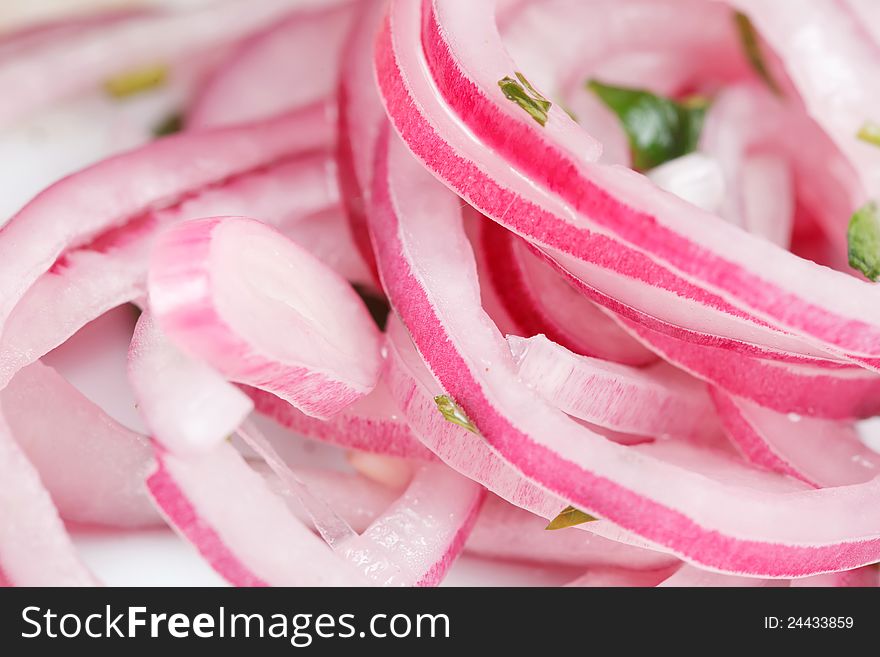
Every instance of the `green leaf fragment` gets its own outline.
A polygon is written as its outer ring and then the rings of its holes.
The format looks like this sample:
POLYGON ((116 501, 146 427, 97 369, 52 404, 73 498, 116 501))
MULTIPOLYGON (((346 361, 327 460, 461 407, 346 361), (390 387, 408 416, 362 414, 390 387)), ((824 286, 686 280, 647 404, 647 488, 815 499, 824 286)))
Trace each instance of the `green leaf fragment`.
POLYGON ((552 103, 537 91, 520 72, 515 72, 516 79, 506 76, 497 82, 499 86, 507 99, 514 102, 527 112, 530 116, 542 126, 546 124, 547 119, 552 103))
POLYGON ((434 396, 434 401, 445 420, 458 425, 474 433, 478 434, 479 432, 477 428, 460 407, 447 395, 434 396))
POLYGON ((864 274, 869 280, 876 281, 880 275, 880 209, 875 201, 870 201, 854 213, 850 221, 847 233, 849 265, 864 274))
POLYGON ((571 108, 564 105, 560 103, 558 103, 560 107, 575 123, 580 123, 577 115, 571 108))
POLYGON ((627 135, 631 148, 634 168, 644 171, 694 151, 697 147, 709 102, 704 96, 694 96, 680 103, 642 89, 621 87, 605 84, 597 80, 589 80, 586 87, 595 93, 603 103, 617 115, 627 135))
POLYGON ((183 130, 184 126, 184 119, 182 113, 173 113, 165 118, 153 128, 152 133, 154 137, 159 138, 177 133, 183 130))
POLYGON ((104 83, 104 89, 111 96, 118 99, 122 99, 165 85, 169 75, 169 68, 163 64, 156 64, 129 71, 108 79, 104 83))
POLYGON ((755 71, 775 94, 781 95, 781 89, 770 73, 761 50, 760 41, 756 29, 746 14, 738 11, 734 13, 734 19, 745 54, 750 64, 755 71))
POLYGON ((547 530, 556 530, 570 527, 597 520, 597 518, 577 509, 572 506, 568 506, 555 517, 545 528, 547 530))
POLYGON ((880 125, 872 121, 865 121, 857 133, 857 137, 861 140, 873 145, 880 147, 880 125))

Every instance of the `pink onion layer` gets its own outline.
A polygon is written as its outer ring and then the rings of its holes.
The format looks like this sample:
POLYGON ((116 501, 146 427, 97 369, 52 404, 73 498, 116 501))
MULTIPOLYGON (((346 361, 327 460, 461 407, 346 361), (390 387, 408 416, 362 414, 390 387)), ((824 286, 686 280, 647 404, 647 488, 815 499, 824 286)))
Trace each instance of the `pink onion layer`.
POLYGON ((880 456, 862 443, 853 424, 804 417, 794 414, 782 414, 712 389, 712 397, 728 435, 750 461, 758 466, 795 477, 815 487, 843 486, 870 481, 880 473, 880 456))
POLYGON ((715 463, 715 457, 674 446, 621 447, 578 426, 536 400, 531 392, 518 385, 504 343, 480 309, 472 257, 455 211, 455 202, 392 140, 380 154, 374 196, 377 211, 370 216, 378 262, 389 298, 407 325, 421 354, 446 389, 493 447, 513 468, 574 505, 666 547, 689 561, 736 573, 784 578, 851 568, 877 560, 880 539, 863 510, 876 494, 877 481, 839 489, 804 492, 767 478, 762 492, 734 484, 742 468, 733 462, 715 463), (845 519, 845 525, 821 526, 812 521, 819 509, 837 519, 845 519), (708 477, 694 472, 691 468, 705 458, 708 477), (430 207, 430 222, 424 213, 430 207))
POLYGON ((0 564, 4 579, 16 586, 93 586, 98 582, 80 560, 48 493, 41 482, 39 475, 13 440, 10 431, 4 420, 0 419, 0 479, 4 483, 0 488, 0 564))
POLYGON ((517 372, 525 384, 532 387, 547 400, 568 414, 594 424, 625 433, 666 438, 670 436, 691 439, 710 436, 719 429, 709 397, 701 384, 665 363, 642 368, 636 368, 574 354, 541 335, 526 339, 508 336, 517 372))
POLYGON ((141 414, 146 420, 155 438, 167 449, 176 453, 196 453, 210 450, 229 437, 229 427, 237 427, 251 412, 253 405, 247 396, 223 379, 206 364, 187 357, 170 342, 155 323, 150 312, 146 311, 140 315, 130 346, 128 360, 128 376, 134 390, 141 414))
POLYGON ((7 388, 0 393, 0 405, 13 436, 35 468, 63 518, 68 522, 119 527, 137 527, 154 525, 160 522, 148 497, 145 483, 147 475, 153 467, 152 451, 147 441, 140 435, 123 427, 77 390, 53 369, 38 362, 20 371, 7 388))
POLYGON ((366 529, 362 535, 344 544, 341 548, 349 561, 365 572, 366 576, 378 584, 385 586, 436 586, 442 580, 451 564, 462 551, 476 519, 484 494, 482 487, 440 464, 420 466, 402 496, 366 529))
POLYGON ((370 394, 338 412, 327 420, 321 420, 307 415, 276 395, 245 386, 244 391, 253 400, 256 411, 271 418, 283 427, 305 436, 347 448, 373 453, 422 460, 431 460, 434 456, 414 436, 392 400, 385 381, 381 380, 370 394))
POLYGON ((278 585, 283 586, 352 586, 366 584, 365 580, 352 568, 343 563, 289 511, 283 499, 271 492, 261 477, 251 469, 232 446, 224 444, 207 454, 195 459, 177 457, 159 447, 155 450, 159 469, 147 480, 151 495, 167 520, 194 545, 213 568, 231 583, 242 586, 278 585))
POLYGON ((325 7, 302 8, 245 40, 214 68, 212 75, 201 89, 187 114, 187 129, 199 129, 261 120, 296 109, 332 96, 339 69, 343 40, 347 34, 353 18, 353 3, 337 2, 324 2, 325 7))
POLYGON ((326 418, 368 394, 377 384, 380 364, 379 333, 362 302, 347 282, 292 242, 257 221, 240 218, 211 218, 183 223, 164 232, 152 256, 149 280, 150 302, 160 326, 187 352, 206 361, 230 379, 276 394, 312 416, 326 418))

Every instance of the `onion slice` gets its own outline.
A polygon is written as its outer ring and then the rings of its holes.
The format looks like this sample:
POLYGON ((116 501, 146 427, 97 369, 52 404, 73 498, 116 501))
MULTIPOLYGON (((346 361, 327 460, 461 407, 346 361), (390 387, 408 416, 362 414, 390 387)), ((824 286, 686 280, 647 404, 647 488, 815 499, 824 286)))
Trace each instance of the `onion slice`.
POLYGON ((579 354, 598 357, 631 365, 642 365, 655 361, 656 356, 630 336, 595 304, 581 294, 543 258, 532 252, 524 241, 503 227, 480 216, 478 244, 488 275, 488 280, 484 287, 490 287, 508 315, 513 319, 517 331, 520 335, 529 336, 544 333, 547 337, 579 354))
POLYGON ((844 486, 868 481, 880 475, 880 455, 863 445, 853 424, 799 416, 795 414, 781 414, 714 389, 711 394, 728 435, 750 461, 758 466, 795 477, 815 487, 844 486))
POLYGON ((332 97, 339 69, 342 46, 352 21, 354 4, 336 1, 299 9, 245 40, 214 68, 211 76, 200 90, 187 113, 187 129, 198 129, 262 120, 332 97))
POLYGON ((686 439, 710 438, 719 428, 711 402, 703 385, 664 362, 645 368, 636 368, 574 354, 539 334, 529 339, 507 336, 518 375, 547 400, 570 415, 594 424, 625 433, 666 438, 673 436, 686 439))
POLYGON ((53 368, 37 362, 18 373, 8 387, 0 393, 0 405, 14 439, 37 470, 60 514, 68 522, 117 527, 140 527, 161 524, 147 493, 145 481, 153 466, 152 449, 144 437, 120 425, 81 393, 53 368), (47 400, 51 400, 51 408, 46 408, 47 400))
POLYGON ((340 548, 350 562, 355 564, 372 580, 381 586, 436 586, 444 577, 449 567, 461 552, 475 522, 484 494, 483 488, 441 464, 427 464, 419 467, 402 497, 372 523, 361 536, 345 543, 340 548))
POLYGON ((374 191, 375 210, 370 216, 382 280, 396 311, 401 315, 432 372, 497 453, 518 472, 591 515, 604 518, 692 562, 733 573, 782 578, 848 569, 876 561, 880 552, 877 519, 867 516, 880 489, 880 479, 844 488, 804 491, 781 480, 763 478, 759 487, 736 485, 747 473, 733 462, 721 463, 701 452, 663 446, 627 447, 616 445, 563 417, 517 383, 507 345, 480 308, 473 259, 456 213, 457 201, 427 175, 397 141, 387 141, 381 152, 374 191), (837 519, 833 525, 813 522, 820 515, 837 519))
MULTIPOLYGON (((808 355, 817 349, 873 367, 880 352, 880 321, 870 286, 847 275, 824 269, 727 225, 687 203, 661 191, 644 178, 621 169, 594 164, 579 154, 588 151, 590 139, 556 105, 551 109, 546 128, 507 101, 497 83, 517 69, 501 45, 494 23, 492 3, 478 2, 473 11, 443 0, 421 3, 394 2, 376 53, 380 87, 394 125, 428 166, 491 217, 530 235, 530 239, 569 253, 567 266, 594 280, 598 273, 589 263, 597 254, 586 246, 598 240, 593 230, 608 231, 612 236, 607 248, 637 249, 674 279, 655 278, 654 287, 667 287, 666 303, 661 305, 661 294, 639 295, 631 287, 629 300, 653 303, 653 313, 691 309, 677 317, 692 328, 706 329, 711 324, 722 336, 766 346, 779 345, 808 355), (544 190, 517 181, 511 167, 528 179, 544 182, 544 190), (451 133, 460 121, 468 127, 472 142, 451 133), (464 179, 487 178, 486 169, 492 172, 487 185, 464 185, 464 179), (540 195, 542 206, 555 208, 552 214, 532 202, 540 195), (424 81, 424 61, 432 77, 424 81)), ((616 283, 615 297, 627 290, 616 283)))
POLYGON ((594 568, 564 586, 569 587, 588 587, 593 588, 616 587, 651 587, 659 585, 668 578, 669 573, 668 569, 649 571, 635 571, 622 568, 594 568))
POLYGON ((307 415, 276 395, 254 388, 243 386, 244 392, 253 400, 256 411, 270 418, 283 427, 307 437, 343 447, 376 454, 420 460, 431 460, 435 457, 414 436, 391 397, 386 383, 381 378, 376 387, 370 394, 338 412, 327 420, 321 420, 307 415))
POLYGON ((222 444, 214 450, 195 459, 178 457, 160 447, 155 451, 159 469, 147 480, 150 491, 159 509, 172 525, 192 543, 213 568, 231 583, 242 586, 276 585, 281 586, 348 586, 365 585, 366 581, 356 570, 336 557, 331 550, 293 515, 281 497, 272 492, 260 475, 253 471, 231 445, 222 444))
POLYGON ((151 312, 145 311, 141 315, 135 328, 128 355, 128 376, 136 397, 139 409, 155 438, 168 450, 182 454, 194 454, 209 451, 229 437, 229 428, 238 426, 251 412, 253 405, 249 398, 236 388, 230 385, 206 364, 189 358, 179 351, 165 336, 154 321, 151 312))
MULTIPOLYGON (((4 327, 12 309, 38 278, 53 267, 67 250, 92 242, 101 235, 113 242, 111 229, 149 224, 153 209, 178 204, 187 195, 272 164, 294 152, 300 153, 325 146, 331 139, 331 128, 320 107, 313 107, 290 116, 246 127, 180 135, 155 142, 138 150, 106 160, 60 181, 41 193, 0 229, 0 302, 0 327, 4 327)), ((0 381, 6 381, 13 374, 3 358, 0 381)))
MULTIPOLYGON (((37 108, 80 92, 116 75, 160 62, 185 68, 209 57, 217 50, 271 24, 291 9, 290 0, 222 0, 209 6, 174 12, 153 12, 123 20, 107 21, 103 24, 39 44, 0 65, 0 85, 18 90, 14 102, 5 103, 0 112, 0 123, 7 124, 37 108), (45 84, 46 79, 54 80, 52 84, 45 84)), ((335 0, 305 0, 301 5, 327 5, 335 0)))
POLYGON ((7 423, 0 416, 0 539, 0 570, 5 579, 14 586, 93 586, 98 582, 80 560, 48 493, 41 482, 39 475, 13 440, 7 423))
POLYGON ((271 228, 251 219, 226 217, 184 222, 164 232, 152 256, 149 278, 150 303, 157 320, 167 334, 188 353, 204 360, 230 379, 276 394, 313 417, 326 418, 368 394, 376 385, 381 364, 379 332, 357 294, 341 277, 271 228))

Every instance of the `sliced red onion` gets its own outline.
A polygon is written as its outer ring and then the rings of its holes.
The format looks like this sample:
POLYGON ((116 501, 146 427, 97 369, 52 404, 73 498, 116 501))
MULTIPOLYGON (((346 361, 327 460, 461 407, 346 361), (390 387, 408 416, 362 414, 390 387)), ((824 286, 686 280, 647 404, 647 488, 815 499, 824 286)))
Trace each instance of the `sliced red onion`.
MULTIPOLYGON (((591 287, 610 291, 593 299, 616 310, 620 304, 637 311, 639 321, 653 321, 682 333, 695 342, 726 340, 738 347, 757 348, 780 352, 822 356, 826 352, 736 309, 725 298, 699 287, 620 242, 599 234, 579 229, 570 209, 558 199, 524 180, 497 151, 473 139, 471 132, 464 131, 454 113, 437 95, 435 82, 427 73, 419 31, 419 8, 413 3, 392 3, 389 21, 380 34, 376 61, 380 87, 393 124, 427 165, 458 191, 462 196, 492 218, 533 241, 582 280, 589 279, 591 287), (491 166, 491 176, 474 163, 478 162, 491 166)), ((634 182, 642 181, 644 195, 658 208, 671 199, 639 177, 629 174, 634 182)), ((583 135, 569 125, 562 131, 574 140, 570 146, 583 142, 583 135)), ((691 205, 685 214, 697 212, 691 205)))
MULTIPOLYGON (((846 360, 806 346, 804 354, 799 349, 791 350, 788 336, 777 341, 774 337, 772 346, 761 345, 701 330, 696 330, 670 322, 662 318, 645 312, 628 303, 605 293, 570 271, 579 269, 578 262, 561 253, 531 245, 533 252, 539 255, 585 296, 619 316, 642 326, 646 329, 680 341, 693 344, 695 348, 712 347, 759 358, 787 363, 804 363, 820 367, 839 368, 846 364, 846 360)), ((656 294, 665 300, 669 299, 663 290, 655 289, 650 294, 656 294)), ((642 341, 648 344, 652 350, 658 351, 657 347, 642 336, 642 341)), ((592 275, 602 276, 597 270, 592 275)), ((636 330, 631 326, 630 334, 636 330)), ((630 286, 632 280, 624 284, 630 286)))
POLYGON ((186 133, 101 162, 50 186, 0 230, 0 585, 91 584, 96 580, 79 561, 61 520, 126 527, 168 521, 231 583, 246 585, 437 585, 464 548, 487 557, 583 567, 571 586, 876 586, 880 543, 880 458, 860 442, 853 421, 880 413, 880 316, 872 285, 850 274, 845 258, 846 220, 877 188, 880 160, 873 137, 871 70, 880 31, 860 24, 873 15, 862 0, 814 0, 807 9, 752 1, 558 0, 369 0, 219 0, 208 8, 124 14, 35 28, 0 40, 0 81, 22 92, 0 115, 0 125, 127 72, 158 65, 171 81, 162 102, 197 89, 186 133), (53 370, 36 361, 98 315, 131 301, 144 309, 131 343, 128 372, 154 443, 121 426, 53 370), (589 80, 647 89, 674 99, 711 98, 698 149, 641 175, 631 171, 629 135, 584 84, 589 80), (347 449, 356 474, 305 470, 246 418, 254 407, 289 429, 347 449), (383 337, 351 283, 385 293, 394 308, 383 337), (740 44, 733 9, 746 12, 759 30, 767 74, 740 44), (546 520, 579 511, 587 521, 562 531, 545 532, 546 520))
MULTIPOLYGON (((656 551, 640 549, 574 528, 569 531, 545 532, 547 520, 510 504, 493 495, 488 495, 480 510, 479 517, 464 546, 467 552, 486 558, 510 560, 521 562, 594 567, 618 567, 636 570, 658 570, 679 562, 673 557, 656 551)), ((394 502, 400 490, 381 485, 362 476, 327 470, 297 469, 296 473, 316 495, 325 500, 357 531, 362 532, 394 502)), ((309 520, 304 512, 300 512, 301 520, 309 520)))
MULTIPOLYGON (((655 0, 627 0, 622 9, 618 0, 545 0, 538 2, 532 0, 515 3, 515 11, 501 3, 496 7, 496 21, 505 46, 513 57, 529 74, 531 82, 552 93, 551 97, 569 105, 577 96, 588 97, 583 91, 585 81, 592 76, 616 85, 647 87, 668 97, 706 85, 729 83, 750 75, 729 10, 723 3, 709 3, 702 0, 681 0, 659 2, 655 0)), ((579 122, 596 135, 577 107, 572 107, 579 122)))
POLYGON ((244 586, 276 585, 283 586, 353 586, 366 584, 366 580, 353 568, 336 557, 326 545, 293 516, 282 498, 271 491, 261 477, 249 467, 239 453, 229 444, 221 444, 214 450, 196 459, 180 458, 158 447, 156 455, 160 467, 148 480, 150 491, 159 508, 168 521, 194 545, 213 568, 232 584, 244 586))
POLYGON ((187 129, 198 129, 265 119, 320 101, 333 95, 339 70, 343 40, 349 31, 353 16, 353 2, 323 2, 326 7, 300 9, 246 40, 231 52, 224 62, 217 65, 211 77, 197 95, 187 115, 187 129))
POLYGON ((22 48, 48 42, 59 37, 93 27, 107 24, 139 15, 144 15, 155 9, 147 7, 125 7, 115 6, 123 3, 110 1, 98 6, 86 0, 85 7, 75 1, 66 3, 61 8, 51 5, 15 2, 3 7, 2 22, 3 26, 0 30, 0 54, 13 54, 22 48))
POLYGON ((386 383, 382 379, 370 394, 338 412, 327 420, 321 420, 307 415, 276 395, 249 387, 243 388, 253 401, 257 411, 271 418, 285 428, 308 437, 347 448, 373 453, 422 460, 431 460, 434 456, 414 436, 391 397, 386 383))
POLYGON ((717 161, 701 153, 692 153, 665 163, 651 170, 647 175, 657 186, 709 212, 717 212, 722 206, 725 194, 725 182, 721 168, 717 161))
POLYGON ((182 454, 196 454, 210 451, 229 437, 229 428, 239 426, 252 410, 253 405, 249 398, 235 387, 230 385, 206 364, 187 357, 170 342, 155 323, 150 312, 146 311, 141 314, 132 339, 128 357, 128 374, 140 411, 155 438, 168 450, 182 454))
MULTIPOLYGON (((386 375, 391 392, 415 435, 442 460, 462 474, 480 483, 506 501, 547 520, 554 518, 567 505, 564 499, 548 492, 526 479, 493 451, 487 442, 474 439, 474 434, 456 424, 449 422, 439 413, 435 400, 443 391, 421 358, 402 323, 395 318, 388 323, 388 354, 386 362, 386 375)), ((606 537, 621 542, 613 551, 632 552, 632 547, 658 549, 603 519, 576 527, 598 535, 600 547, 606 537)), ((656 553, 656 558, 663 563, 668 563, 669 556, 656 553)))
MULTIPOLYGON (((233 176, 269 165, 290 153, 321 147, 329 141, 332 129, 318 107, 307 111, 262 124, 203 133, 186 134, 158 141, 134 152, 109 159, 57 183, 40 194, 0 230, 0 249, 9 250, 10 256, 0 261, 0 326, 4 325, 13 307, 38 277, 50 269, 65 251, 88 243, 112 229, 148 221, 144 214, 156 208, 177 203, 186 195, 224 181, 233 176)), ((1 374, 8 378, 12 374, 4 364, 1 374)))
POLYGON ((145 480, 153 466, 152 451, 146 439, 122 426, 85 397, 53 369, 38 362, 20 371, 0 396, 0 405, 9 428, 16 441, 38 472, 61 515, 68 522, 119 527, 142 527, 161 523, 147 495, 145 480), (47 400, 51 400, 51 409, 46 408, 47 400))
POLYGON ((793 587, 880 587, 880 572, 875 565, 852 570, 839 572, 792 580, 791 585, 793 587))
POLYGON ((480 218, 478 244, 488 275, 488 280, 483 289, 489 287, 513 322, 517 333, 528 336, 544 333, 551 339, 579 353, 634 365, 642 365, 656 360, 655 356, 627 334, 609 317, 576 290, 545 261, 529 250, 525 242, 494 222, 480 218))
POLYGON ((595 567, 618 567, 638 571, 652 571, 665 568, 678 561, 670 555, 629 545, 589 532, 574 528, 558 531, 546 531, 547 520, 491 495, 484 504, 477 522, 466 544, 467 552, 495 559, 506 559, 524 562, 595 567))
POLYGON ((880 181, 880 150, 855 138, 863 123, 875 118, 865 115, 866 109, 876 107, 880 97, 880 80, 875 64, 877 43, 870 35, 874 28, 870 21, 864 21, 865 3, 855 3, 862 8, 856 15, 846 10, 847 2, 820 0, 803 6, 784 3, 764 3, 753 0, 733 0, 732 4, 747 14, 763 37, 778 56, 808 110, 855 166, 857 176, 867 191, 876 190, 880 181))
MULTIPOLYGON (((294 474, 258 429, 246 421, 235 431, 260 455, 278 478, 283 494, 299 502, 327 543, 378 584, 437 584, 462 548, 482 499, 482 488, 439 465, 425 466, 431 470, 418 473, 405 494, 360 536, 294 474), (398 536, 402 539, 389 546, 388 536, 398 536)), ((276 534, 268 535, 269 528, 284 522, 290 546, 302 551, 309 545, 295 546, 293 542, 305 530, 286 507, 287 519, 277 509, 278 499, 256 473, 250 472, 232 448, 222 442, 198 457, 176 456, 159 447, 160 470, 149 479, 150 489, 164 514, 202 553, 216 570, 233 583, 256 584, 263 582, 284 583, 286 578, 307 578, 301 563, 293 558, 291 566, 282 571, 276 554, 260 545, 278 540, 276 534), (240 525, 242 518, 216 505, 216 488, 221 485, 229 486, 239 495, 263 505, 246 528, 240 525), (193 525, 188 514, 198 513, 201 519, 193 525), (238 531, 245 531, 253 537, 248 540, 238 531), (259 573, 272 572, 272 580, 259 573)), ((217 395, 203 396, 217 387, 208 380, 204 387, 179 386, 182 380, 192 383, 193 377, 188 371, 186 378, 177 377, 166 383, 184 399, 197 397, 208 401, 189 411, 203 420, 223 407, 217 395)), ((182 356, 175 369, 198 370, 197 364, 182 356)), ((228 418, 224 434, 241 421, 236 417, 228 418)), ((343 567, 340 579, 348 572, 349 584, 361 581, 343 567)), ((327 558, 320 551, 312 549, 321 560, 327 558)), ((204 375, 194 383, 204 383, 209 377, 204 375)), ((148 421, 155 424, 145 407, 148 421)), ((205 421, 198 425, 204 433, 205 421)))
POLYGON ((853 168, 833 142, 796 102, 784 102, 761 83, 727 87, 719 93, 708 111, 700 142, 700 149, 714 158, 722 168, 728 193, 719 214, 728 221, 785 248, 789 246, 794 215, 794 201, 805 204, 826 232, 828 241, 840 249, 845 249, 846 223, 854 209, 864 204, 864 191, 853 168), (815 156, 803 158, 805 148, 815 156))
POLYGON ((474 253, 480 287, 481 301, 483 308, 493 321, 500 332, 506 335, 524 335, 528 333, 521 324, 521 319, 511 315, 506 302, 501 297, 501 290, 495 287, 493 276, 493 267, 489 264, 488 249, 481 248, 483 230, 487 221, 485 217, 468 205, 463 205, 462 210, 465 232, 474 249, 474 253))
POLYGON ((294 498, 305 510, 313 524, 327 544, 332 548, 339 550, 341 545, 358 536, 349 524, 342 518, 323 500, 311 492, 308 487, 289 467, 282 457, 277 453, 272 444, 252 422, 246 420, 238 427, 236 434, 252 449, 259 455, 279 479, 283 487, 284 494, 294 498))
POLYGON ((779 480, 754 478, 749 486, 736 484, 748 475, 734 461, 676 445, 619 446, 582 428, 536 399, 532 393, 517 384, 505 343, 480 308, 472 256, 456 215, 456 199, 437 186, 394 140, 379 162, 373 197, 377 208, 370 218, 383 282, 395 309, 406 322, 420 352, 446 390, 479 430, 484 440, 515 469, 580 509, 661 544, 687 560, 733 573, 782 578, 846 569, 877 560, 880 543, 875 521, 865 516, 880 480, 845 488, 805 491, 779 480), (833 527, 813 522, 817 514, 838 519, 833 527), (696 475, 694 466, 706 473, 696 475))
POLYGON ((195 460, 215 451, 235 432, 261 457, 280 480, 283 492, 304 508, 318 530, 331 547, 356 535, 350 527, 300 481, 257 428, 245 419, 253 406, 248 397, 203 363, 193 360, 173 347, 153 323, 149 312, 144 312, 139 320, 129 353, 129 376, 135 389, 140 411, 159 442, 183 457, 195 460), (187 417, 188 424, 182 425, 172 420, 187 417))
POLYGON ((642 369, 576 355, 540 335, 528 339, 508 336, 517 374, 526 385, 534 389, 545 399, 571 416, 621 432, 647 436, 693 439, 710 436, 719 429, 711 403, 704 386, 664 362, 642 369))
MULTIPOLYGON (((447 181, 474 174, 474 163, 500 157, 529 177, 545 181, 554 199, 568 201, 579 213, 568 221, 540 218, 531 210, 530 225, 542 227, 534 239, 552 238, 561 248, 576 251, 579 260, 594 257, 578 246, 590 237, 585 218, 614 233, 618 242, 644 249, 669 267, 669 274, 679 272, 699 282, 701 293, 676 283, 671 288, 677 297, 698 302, 705 310, 691 314, 690 326, 713 307, 721 334, 766 344, 791 331, 817 347, 870 364, 878 351, 878 318, 870 301, 871 288, 862 281, 818 267, 716 221, 686 204, 663 194, 644 179, 627 171, 590 164, 573 155, 585 138, 562 111, 553 110, 545 129, 505 99, 496 82, 516 69, 503 50, 492 24, 491 6, 480 4, 478 12, 463 12, 461 6, 441 1, 425 4, 425 21, 419 21, 420 8, 405 2, 392 3, 392 22, 384 31, 377 53, 380 83, 391 117, 412 148, 447 181), (452 124, 448 107, 437 109, 436 104, 449 103, 469 129, 484 142, 469 146, 479 151, 474 161, 462 160, 439 135, 425 124, 426 116, 443 123, 443 132, 452 124), (432 79, 443 96, 442 103, 428 81, 419 81, 421 52, 425 52, 432 79), (412 93, 415 84, 421 85, 414 105, 412 93), (423 114, 425 103, 435 103, 423 114)), ((539 190, 527 190, 493 162, 493 176, 513 185, 493 198, 512 208, 515 202, 535 197, 539 190)), ((518 222, 519 210, 505 213, 473 197, 489 190, 483 185, 469 188, 469 199, 489 215, 523 231, 528 227, 518 222)), ((455 148, 470 148, 456 141, 455 148)))
POLYGON ((790 583, 784 580, 763 579, 732 576, 699 569, 689 565, 684 565, 666 579, 656 585, 660 587, 714 587, 718 588, 727 587, 787 587, 790 583))
POLYGON ((386 9, 384 0, 363 0, 343 54, 337 94, 338 100, 338 135, 337 154, 339 182, 355 242, 361 255, 370 268, 374 279, 378 279, 365 213, 368 207, 372 181, 373 152, 379 129, 386 119, 376 85, 364 82, 374 78, 372 59, 376 32, 386 9))
MULTIPOLYGON (((346 245, 337 232, 344 227, 328 222, 323 230, 303 221, 339 201, 333 178, 327 175, 328 159, 325 153, 294 155, 265 170, 248 172, 182 197, 177 204, 147 214, 121 227, 107 230, 78 248, 66 251, 50 270, 40 276, 11 313, 0 343, 3 369, 9 375, 56 347, 87 323, 114 307, 145 295, 149 253, 160 226, 184 219, 215 215, 224 211, 238 211, 282 227, 288 235, 306 234, 312 243, 335 243, 339 249, 346 245)), ((323 249, 323 256, 346 270, 361 271, 355 257, 338 257, 333 248, 323 249)))
MULTIPOLYGON (((355 532, 362 533, 378 517, 398 499, 404 487, 392 488, 382 485, 359 474, 334 469, 313 467, 295 467, 291 470, 308 488, 314 495, 328 504, 355 532)), ((260 462, 252 462, 251 466, 263 475, 272 490, 281 495, 285 495, 285 486, 267 464, 260 462)), ((302 522, 312 522, 302 504, 293 504, 288 506, 302 522)))
POLYGON ((600 588, 609 587, 652 587, 660 585, 669 575, 669 570, 639 571, 629 570, 622 568, 598 568, 590 570, 583 575, 565 585, 569 587, 596 587, 600 588))
POLYGON ((348 283, 295 244, 256 220, 226 217, 185 222, 164 231, 152 256, 149 278, 150 303, 159 324, 168 335, 187 352, 205 361, 229 378, 278 395, 312 417, 327 418, 369 393, 376 385, 381 364, 379 332, 357 294, 348 283))
POLYGON ((728 434, 749 460, 759 466, 798 478, 815 487, 843 486, 870 481, 880 474, 880 455, 864 446, 851 423, 838 422, 775 412, 713 389, 712 396, 728 434))
POLYGON ((358 250, 350 222, 343 208, 334 205, 324 211, 310 215, 288 226, 282 226, 282 233, 294 241, 316 258, 350 282, 364 286, 369 290, 375 287, 374 276, 358 250))
POLYGON ((665 359, 695 376, 729 392, 781 412, 792 412, 810 416, 838 419, 872 416, 879 411, 877 392, 880 380, 876 373, 853 366, 843 366, 832 361, 778 362, 709 345, 698 345, 623 319, 623 324, 665 359))
MULTIPOLYGON (((158 62, 166 62, 184 67, 220 48, 272 23, 291 9, 291 0, 222 0, 209 6, 176 12, 162 12, 109 23, 96 29, 78 31, 62 39, 54 39, 6 61, 0 68, 0 84, 17 90, 14 103, 5 103, 0 113, 0 124, 6 124, 38 107, 69 96, 121 73, 158 62), (53 79, 53 84, 45 84, 45 79, 53 79)), ((306 0, 298 5, 328 6, 333 0, 306 0)))
POLYGON ((462 477, 447 467, 439 464, 427 464, 419 467, 403 495, 365 530, 362 535, 341 545, 340 549, 348 561, 354 564, 379 586, 436 586, 444 577, 449 567, 462 550, 477 516, 485 492, 479 485, 462 477))
POLYGON ((98 582, 80 560, 54 505, 37 472, 14 441, 5 420, 0 417, 0 480, 3 484, 0 488, 0 566, 3 578, 14 586, 93 586, 98 582))

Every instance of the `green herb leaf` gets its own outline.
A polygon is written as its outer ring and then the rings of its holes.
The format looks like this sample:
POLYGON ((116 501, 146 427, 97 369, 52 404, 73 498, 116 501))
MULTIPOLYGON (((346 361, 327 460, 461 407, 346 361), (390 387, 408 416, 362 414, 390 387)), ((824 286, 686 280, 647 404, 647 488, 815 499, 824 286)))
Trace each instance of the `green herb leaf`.
POLYGON ((875 146, 880 147, 880 125, 872 121, 865 121, 857 133, 857 137, 862 140, 875 146))
POLYGON ((177 133, 183 130, 184 126, 184 119, 182 113, 173 113, 164 118, 164 119, 153 128, 152 133, 154 137, 159 138, 177 133))
POLYGON ((880 275, 880 209, 875 201, 870 201, 854 213, 850 221, 847 232, 849 265, 864 274, 869 280, 876 281, 880 275))
POLYGON ((738 11, 734 13, 734 19, 745 54, 750 64, 755 71, 775 94, 781 95, 781 89, 777 83, 770 74, 761 51, 760 42, 756 29, 746 14, 738 11))
POLYGON ((608 85, 592 79, 587 85, 619 118, 627 134, 632 152, 633 164, 636 169, 644 171, 691 152, 697 147, 709 100, 702 97, 694 97, 680 103, 645 90, 608 85))
POLYGON ((123 99, 164 85, 168 78, 169 68, 163 64, 156 64, 133 70, 121 74, 104 81, 104 90, 114 98, 123 99))
POLYGON ((440 395, 433 398, 436 404, 443 417, 448 421, 458 425, 474 433, 479 433, 478 429, 459 406, 447 395, 440 395))
POLYGON ((542 126, 546 124, 547 119, 552 103, 539 93, 520 72, 515 72, 516 79, 506 76, 497 82, 499 86, 507 99, 514 102, 527 112, 530 116, 542 126))
POLYGON ((562 529, 597 520, 597 518, 577 509, 572 506, 568 506, 546 526, 545 530, 555 530, 562 529))

